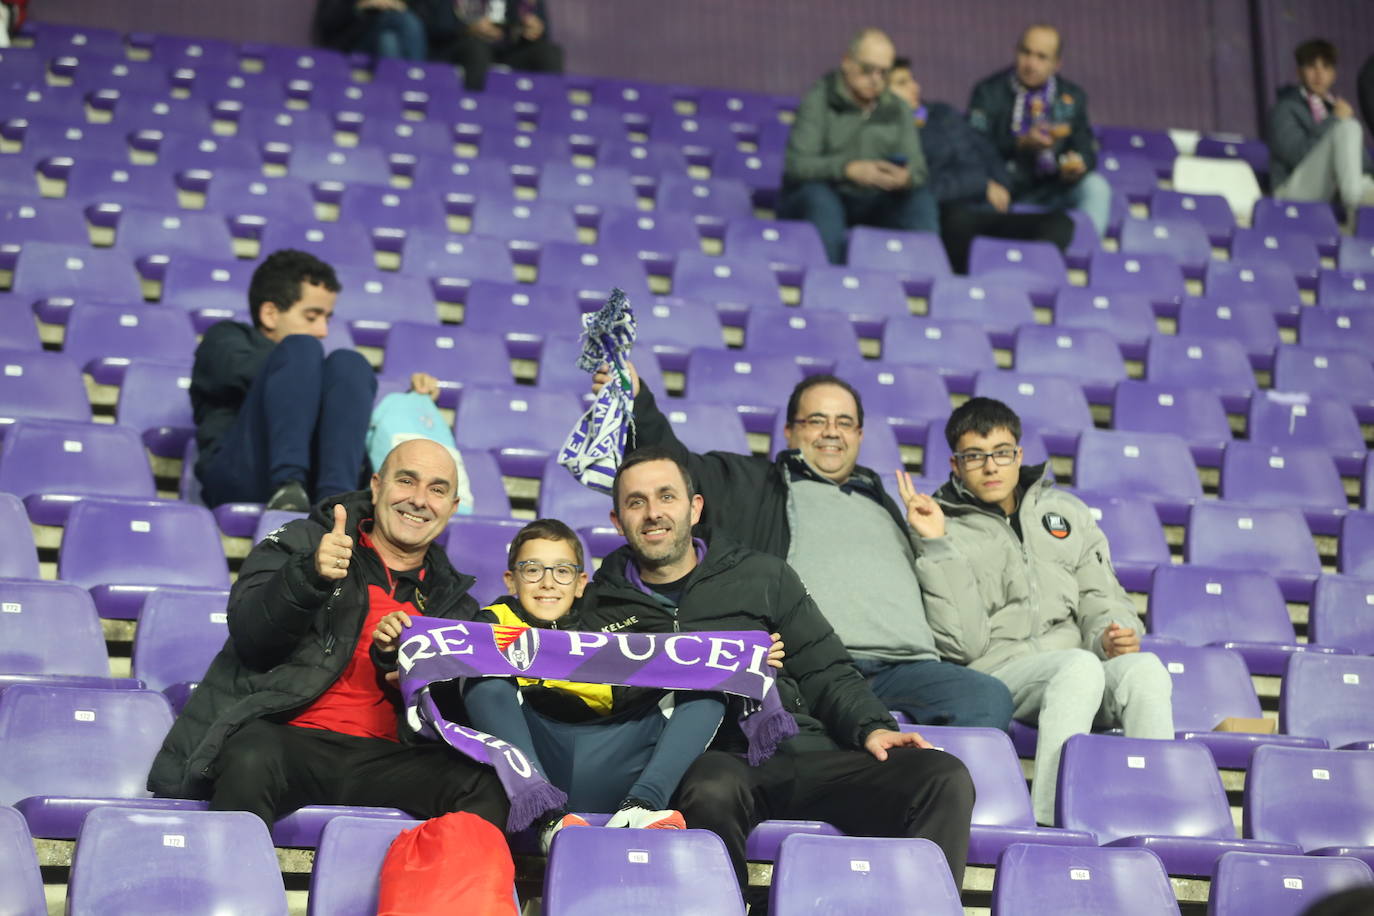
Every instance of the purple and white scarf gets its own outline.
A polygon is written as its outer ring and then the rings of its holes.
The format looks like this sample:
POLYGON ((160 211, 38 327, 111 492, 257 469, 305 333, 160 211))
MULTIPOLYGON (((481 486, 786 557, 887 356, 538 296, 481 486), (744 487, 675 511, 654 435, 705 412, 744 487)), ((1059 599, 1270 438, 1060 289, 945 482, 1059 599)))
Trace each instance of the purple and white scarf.
POLYGON ((566 804, 566 793, 550 784, 519 749, 496 737, 445 719, 430 694, 429 684, 458 678, 515 676, 586 683, 726 693, 746 700, 739 724, 748 742, 748 761, 755 766, 769 758, 781 742, 797 732, 796 720, 782 707, 776 688, 775 670, 766 664, 772 636, 760 631, 734 631, 675 633, 611 633, 568 631, 413 616, 399 647, 400 685, 410 727, 422 735, 441 739, 474 761, 493 766, 511 802, 507 828, 512 832, 524 829, 542 814, 566 804))
POLYGON ((629 299, 621 289, 614 288, 601 310, 583 315, 582 350, 577 365, 585 372, 594 373, 603 365, 609 367, 613 380, 604 386, 570 433, 559 453, 559 463, 585 486, 606 494, 611 493, 616 470, 624 456, 626 442, 633 427, 633 404, 632 385, 626 363, 636 337, 636 323, 629 299))
MULTIPOLYGON (((1051 113, 1057 87, 1057 80, 1052 74, 1043 85, 1034 89, 1027 88, 1013 72, 1010 77, 1015 96, 1011 121, 1011 132, 1018 138, 1039 127, 1048 126, 1052 120, 1051 113)), ((1054 174, 1059 170, 1053 149, 1044 149, 1037 155, 1036 170, 1039 175, 1054 174)))

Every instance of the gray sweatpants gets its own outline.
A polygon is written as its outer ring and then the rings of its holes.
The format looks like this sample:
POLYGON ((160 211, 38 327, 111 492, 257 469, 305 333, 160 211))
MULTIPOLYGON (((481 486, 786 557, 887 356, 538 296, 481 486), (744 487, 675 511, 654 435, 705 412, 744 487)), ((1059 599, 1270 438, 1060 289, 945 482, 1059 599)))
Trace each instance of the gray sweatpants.
POLYGON ((1366 195, 1374 195, 1374 178, 1363 173, 1363 135, 1360 123, 1354 118, 1338 119, 1299 163, 1281 186, 1274 191, 1274 198, 1301 201, 1330 201, 1337 193, 1347 212, 1354 212, 1366 195))
POLYGON ((1015 705, 1014 719, 1038 724, 1038 741, 1032 785, 1032 802, 1036 821, 1044 825, 1055 824, 1055 792, 1062 746, 1071 735, 1088 732, 1094 727, 1122 727, 1128 737, 1167 739, 1174 738, 1171 698, 1172 678, 1154 653, 1132 653, 1104 661, 1083 648, 1041 652, 1012 660, 988 672, 1008 686, 1015 705))

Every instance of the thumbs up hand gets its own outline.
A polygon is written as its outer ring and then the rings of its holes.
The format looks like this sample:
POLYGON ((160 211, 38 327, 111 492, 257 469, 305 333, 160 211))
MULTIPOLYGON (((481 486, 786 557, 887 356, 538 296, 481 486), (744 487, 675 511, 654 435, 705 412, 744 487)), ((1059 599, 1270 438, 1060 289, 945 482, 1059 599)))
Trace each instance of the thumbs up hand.
POLYGON ((346 577, 351 559, 353 539, 345 534, 347 517, 346 509, 340 504, 334 504, 334 528, 323 536, 315 554, 316 574, 323 579, 338 580, 346 577))

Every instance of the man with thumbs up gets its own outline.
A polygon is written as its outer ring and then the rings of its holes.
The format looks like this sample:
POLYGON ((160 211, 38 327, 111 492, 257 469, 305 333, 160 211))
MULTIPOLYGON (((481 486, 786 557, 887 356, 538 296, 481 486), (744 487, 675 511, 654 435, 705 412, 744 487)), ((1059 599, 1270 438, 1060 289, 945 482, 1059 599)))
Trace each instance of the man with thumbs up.
POLYGON ((307 519, 293 521, 269 534, 246 558, 228 604, 229 637, 168 735, 150 773, 148 787, 159 796, 208 798, 213 810, 250 810, 269 824, 300 806, 316 804, 398 807, 421 819, 459 810, 475 813, 504 830, 509 803, 494 773, 439 743, 415 742, 404 719, 397 692, 374 657, 374 642, 389 648, 391 638, 377 629, 382 618, 396 611, 470 620, 480 608, 468 592, 475 579, 456 571, 434 541, 457 507, 456 469, 447 449, 430 440, 419 439, 402 442, 389 454, 367 489, 323 500, 307 519))

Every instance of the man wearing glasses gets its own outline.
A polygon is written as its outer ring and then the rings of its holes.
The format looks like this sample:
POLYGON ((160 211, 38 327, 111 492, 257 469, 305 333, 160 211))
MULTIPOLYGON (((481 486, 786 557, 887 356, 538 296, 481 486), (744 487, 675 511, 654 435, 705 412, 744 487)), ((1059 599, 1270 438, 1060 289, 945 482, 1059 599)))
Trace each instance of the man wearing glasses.
POLYGON ((917 568, 929 619, 941 655, 1002 680, 1012 692, 1016 719, 1038 723, 1039 731, 1032 791, 1034 814, 1041 824, 1052 825, 1060 751, 1068 737, 1094 728, 1121 726, 1130 737, 1172 739, 1171 677, 1154 654, 1140 652, 1141 623, 1112 569, 1107 540, 1082 500, 1054 486, 1043 465, 1023 468, 1019 417, 1000 400, 972 398, 953 412, 945 429, 951 451, 952 477, 932 496, 918 493, 905 473, 899 474, 899 486, 919 551, 917 568))
POLYGON ((907 230, 938 231, 938 213, 934 199, 926 187, 926 164, 908 106, 885 88, 896 54, 891 40, 880 30, 866 29, 853 38, 838 68, 822 76, 804 96, 788 139, 784 169, 784 183, 777 213, 781 218, 807 220, 816 225, 831 263, 845 263, 846 227, 860 224, 907 230))
POLYGON ((878 697, 917 724, 1007 728, 1013 706, 1006 686, 986 674, 941 660, 922 601, 913 542, 902 512, 884 489, 879 474, 858 464, 865 413, 857 390, 834 375, 811 375, 795 387, 787 403, 786 447, 773 458, 716 451, 693 454, 677 438, 650 391, 631 368, 634 403, 634 438, 627 448, 661 445, 688 468, 706 502, 701 523, 755 549, 788 561, 878 697))

